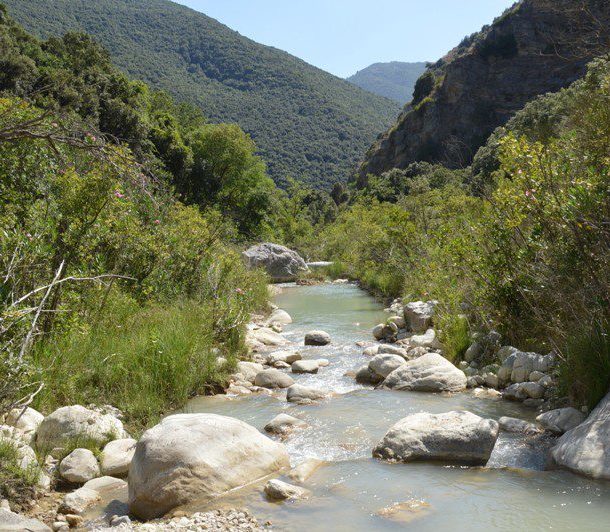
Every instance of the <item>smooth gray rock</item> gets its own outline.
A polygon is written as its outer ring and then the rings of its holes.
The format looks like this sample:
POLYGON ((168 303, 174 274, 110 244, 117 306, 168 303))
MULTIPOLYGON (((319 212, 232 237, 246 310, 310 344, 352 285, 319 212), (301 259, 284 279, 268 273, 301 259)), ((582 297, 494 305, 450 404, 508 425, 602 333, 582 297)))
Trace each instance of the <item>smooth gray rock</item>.
POLYGON ((425 332, 432 324, 434 314, 434 310, 437 303, 436 301, 422 302, 424 301, 419 301, 415 302, 410 302, 404 306, 404 315, 407 327, 414 332, 425 332))
POLYGON ((507 432, 516 433, 520 433, 528 435, 538 434, 543 431, 539 427, 534 424, 521 419, 506 416, 499 419, 499 424, 500 430, 507 432))
POLYGON ((329 334, 323 331, 317 330, 306 333, 304 340, 304 345, 319 346, 323 346, 327 345, 331 343, 331 338, 329 334))
POLYGON ((407 355, 407 349, 403 348, 396 345, 388 344, 382 344, 378 346, 376 354, 388 354, 397 355, 402 357, 406 359, 407 355))
POLYGON ((398 390, 433 392, 458 392, 466 389, 467 381, 466 375, 445 358, 436 353, 428 353, 418 358, 407 362, 388 375, 384 382, 383 387, 398 390))
POLYGON ((291 368, 292 373, 299 374, 313 374, 318 373, 319 368, 319 364, 317 360, 307 359, 309 360, 299 360, 292 363, 291 368))
POLYGON ((284 246, 271 243, 263 243, 251 247, 242 254, 246 265, 250 268, 256 268, 260 267, 265 269, 274 282, 287 282, 296 280, 299 274, 309 270, 304 260, 294 251, 284 246))
POLYGON ((260 387, 272 389, 287 388, 294 384, 294 380, 287 374, 277 369, 268 369, 260 372, 256 375, 254 382, 255 385, 260 387))
POLYGON ((597 406, 583 423, 570 430, 560 437, 557 444, 552 451, 552 456, 557 464, 573 471, 593 478, 610 479, 610 392, 597 406))
POLYGON ((117 440, 110 442, 104 447, 100 460, 101 471, 103 475, 114 477, 122 477, 128 474, 130 464, 134 454, 137 442, 133 439, 129 438, 117 440))
POLYGON ((499 426, 495 420, 485 419, 466 411, 453 411, 440 414, 419 413, 405 417, 392 427, 373 451, 373 456, 393 461, 408 462, 420 460, 436 460, 457 462, 471 464, 485 464, 489 458, 498 436, 499 426))
POLYGON ((273 479, 268 481, 264 488, 265 495, 272 500, 294 500, 306 498, 308 497, 310 492, 303 488, 286 483, 277 479, 273 479))
POLYGON ((237 364, 237 371, 235 376, 239 376, 243 377, 239 380, 244 380, 250 383, 254 383, 257 374, 264 370, 263 365, 258 363, 246 361, 239 361, 237 364))
POLYGON ((96 458, 91 450, 82 448, 78 448, 73 451, 62 460, 59 466, 59 472, 62 478, 74 484, 83 484, 88 481, 100 476, 100 469, 96 458))
MULTIPOLYGON (((289 364, 289 365, 298 360, 301 360, 302 358, 301 354, 297 352, 287 351, 278 351, 268 355, 267 360, 267 364, 272 366, 279 362, 283 362, 289 364)), ((264 368, 261 367, 259 371, 260 371, 264 368)))
POLYGON ((203 500, 215 498, 229 491, 248 484, 289 466, 289 457, 283 445, 270 439, 251 426, 237 419, 213 414, 181 414, 167 417, 159 424, 145 432, 138 443, 129 473, 129 503, 130 513, 142 519, 149 520, 163 515, 173 508, 186 504, 196 499, 203 500))
POLYGON ((324 391, 314 388, 298 384, 294 384, 287 389, 287 402, 307 404, 323 399, 327 395, 324 391))
POLYGON ((544 413, 538 416, 536 420, 543 428, 557 434, 562 434, 576 427, 585 421, 586 417, 582 412, 572 407, 569 407, 552 410, 544 413))
POLYGON ((374 373, 384 379, 399 367, 406 363, 405 359, 399 355, 389 354, 377 354, 369 363, 368 368, 374 373))
POLYGON ((305 428, 309 425, 305 421, 287 414, 282 413, 278 415, 265 425, 264 430, 273 434, 284 435, 296 429, 305 428))

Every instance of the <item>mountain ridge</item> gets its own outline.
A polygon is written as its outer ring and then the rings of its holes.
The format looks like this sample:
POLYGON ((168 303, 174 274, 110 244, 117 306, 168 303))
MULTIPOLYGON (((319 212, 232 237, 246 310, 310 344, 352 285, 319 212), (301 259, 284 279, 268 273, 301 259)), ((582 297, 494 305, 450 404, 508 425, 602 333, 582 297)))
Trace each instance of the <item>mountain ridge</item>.
POLYGON ((411 100, 416 81, 424 71, 426 67, 427 62, 411 62, 394 61, 390 62, 380 62, 374 63, 361 70, 346 79, 350 82, 370 92, 393 100, 403 105, 407 103, 411 100))
POLYGON ((370 94, 283 51, 256 43, 217 21, 185 6, 164 0, 148 0, 144 3, 133 0, 102 0, 92 3, 81 0, 5 0, 9 13, 29 31, 42 38, 60 35, 68 31, 83 31, 92 35, 110 51, 114 63, 134 78, 141 79, 156 88, 168 91, 180 100, 197 105, 211 122, 236 122, 252 136, 269 168, 269 172, 277 183, 283 184, 288 176, 295 177, 317 187, 327 187, 339 180, 345 181, 377 134, 391 123, 400 110, 395 102, 370 94))

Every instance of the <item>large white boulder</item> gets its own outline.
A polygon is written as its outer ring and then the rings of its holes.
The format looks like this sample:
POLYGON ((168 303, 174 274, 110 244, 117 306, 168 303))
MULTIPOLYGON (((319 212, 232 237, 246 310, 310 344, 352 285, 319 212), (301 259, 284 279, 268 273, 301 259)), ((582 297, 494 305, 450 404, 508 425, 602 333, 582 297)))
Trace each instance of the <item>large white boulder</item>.
POLYGON ((275 389, 282 388, 287 388, 294 384, 294 380, 287 374, 277 369, 267 369, 260 372, 256 375, 254 382, 255 385, 263 388, 275 389))
POLYGON ((306 360, 299 360, 292 363, 291 368, 292 373, 299 374, 305 374, 303 373, 314 374, 318 372, 320 366, 318 360, 308 359, 306 360))
POLYGON ((256 268, 260 267, 265 269, 273 281, 278 282, 287 282, 296 280, 300 273, 308 271, 308 268, 304 260, 294 251, 284 246, 271 243, 263 243, 251 247, 242 254, 244 261, 249 268, 256 268))
POLYGON ((113 441, 108 443, 104 448, 100 458, 101 471, 103 475, 114 477, 122 477, 128 474, 130 464, 134 454, 137 442, 134 439, 128 438, 113 441))
POLYGON ((275 309, 267 319, 267 325, 269 326, 273 324, 287 325, 292 323, 292 318, 285 310, 281 309, 275 309))
POLYGON ((573 471, 593 478, 610 479, 610 392, 598 405, 584 422, 564 434, 558 441, 556 445, 552 450, 552 456, 557 464, 573 471))
POLYGON ((499 427, 497 421, 485 419, 466 411, 453 411, 440 414, 418 413, 403 418, 392 427, 373 451, 373 456, 393 461, 408 462, 420 460, 438 460, 474 464, 485 464, 490 456, 498 436, 499 427))
POLYGON ((43 420, 36 433, 36 446, 42 450, 50 450, 57 447, 61 447, 66 443, 77 441, 86 440, 90 443, 95 443, 101 446, 112 440, 122 437, 124 431, 122 423, 119 419, 109 414, 102 414, 79 405, 60 407, 43 420))
POLYGON ((62 478, 69 482, 76 484, 83 484, 95 478, 100 476, 100 469, 96 458, 91 450, 82 448, 77 448, 65 457, 61 462, 59 466, 59 472, 62 478))
POLYGON ((167 417, 159 424, 145 432, 138 443, 129 473, 129 502, 130 512, 141 519, 152 519, 163 515, 174 508, 197 499, 203 500, 221 495, 231 490, 248 484, 289 466, 289 457, 283 445, 270 439, 248 424, 233 418, 212 414, 181 414, 167 417))
POLYGON ((377 354, 369 363, 369 369, 374 373, 384 379, 399 367, 406 363, 405 359, 399 355, 389 354, 377 354))
POLYGON ((438 302, 434 301, 424 302, 422 301, 408 303, 404 307, 404 315, 407 327, 414 332, 425 332, 432 324, 435 306, 438 302))
POLYGON ((32 408, 28 407, 24 410, 21 408, 13 409, 7 414, 5 424, 14 427, 26 434, 34 434, 44 419, 44 415, 32 408))
POLYGON ((418 358, 406 362, 388 375, 383 384, 384 387, 397 390, 433 392, 458 392, 466 389, 467 381, 466 375, 449 361, 437 353, 428 353, 418 358))

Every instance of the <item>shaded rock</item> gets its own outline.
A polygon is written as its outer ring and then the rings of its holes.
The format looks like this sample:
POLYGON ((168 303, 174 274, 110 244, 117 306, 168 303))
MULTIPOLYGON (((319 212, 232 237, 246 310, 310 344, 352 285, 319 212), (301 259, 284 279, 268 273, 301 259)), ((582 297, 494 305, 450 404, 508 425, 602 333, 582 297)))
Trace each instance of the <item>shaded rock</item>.
POLYGON ((76 484, 81 484, 100 476, 100 469, 96 457, 89 449, 79 448, 73 451, 62 460, 59 466, 59 472, 62 478, 69 482, 76 484))
POLYGON ((269 369, 261 371, 257 374, 254 383, 257 386, 270 389, 287 388, 294 384, 294 380, 287 374, 276 369, 269 369))
POLYGON ((293 363, 291 367, 293 373, 300 374, 306 373, 313 374, 318 373, 319 368, 319 364, 317 360, 300 360, 293 363))
POLYGON ((438 414, 419 413, 405 417, 392 427, 373 451, 373 456, 394 461, 439 460, 475 464, 485 464, 489 458, 497 439, 499 427, 496 421, 485 419, 465 411, 453 411, 448 413, 438 414))
POLYGON ((397 355, 402 357, 406 359, 407 355, 407 350, 401 347, 395 345, 387 344, 382 344, 378 346, 377 354, 388 354, 397 355))
POLYGON ((406 363, 405 359, 401 356, 390 354, 378 354, 370 362, 368 366, 370 371, 384 379, 396 369, 406 363))
POLYGON ((393 316, 387 319, 388 323, 393 323, 399 328, 397 329, 402 329, 406 328, 406 321, 404 317, 398 316, 393 316))
POLYGON ((446 391, 455 392, 465 390, 467 383, 467 379, 464 373, 439 354, 429 353, 419 358, 406 362, 391 373, 384 382, 384 387, 397 390, 436 392, 446 391))
POLYGON ((499 424, 500 430, 507 432, 515 433, 519 433, 529 435, 537 434, 542 432, 540 428, 534 424, 521 419, 509 417, 504 416, 499 419, 499 424))
POLYGON ((294 251, 284 246, 271 243, 263 243, 251 247, 246 251, 242 255, 246 264, 250 268, 256 268, 260 267, 265 269, 274 282, 287 282, 296 280, 299 274, 309 270, 304 260, 294 251))
POLYGON ((275 417, 268 423, 264 427, 265 431, 273 434, 284 435, 296 429, 306 428, 309 425, 304 421, 295 417, 282 413, 275 417))
POLYGON ((294 384, 287 389, 287 401, 295 403, 305 403, 305 404, 320 400, 326 397, 326 393, 321 390, 297 384, 294 384))
POLYGON ((292 485, 274 478, 273 480, 268 481, 264 488, 264 491, 267 497, 272 500, 294 500, 306 498, 309 496, 310 492, 303 488, 292 485))
POLYGON ((535 353, 516 352, 511 374, 511 381, 515 383, 524 382, 528 381, 530 374, 534 371, 539 371, 545 373, 552 369, 555 363, 555 357, 552 355, 539 355, 535 353))
POLYGON ((131 461, 135 452, 136 440, 130 438, 117 440, 110 442, 105 446, 101 455, 100 464, 102 474, 113 477, 122 477, 127 475, 131 461))
POLYGON ((556 446, 552 449, 552 456, 558 465, 589 477, 601 479, 610 479, 610 394, 607 394, 584 422, 562 435, 559 439, 556 446))
POLYGON ((543 428, 557 434, 562 434, 576 427, 585 421, 586 417, 582 412, 572 407, 569 407, 552 410, 544 413, 538 416, 536 420, 543 428))
POLYGON ((79 405, 62 407, 56 410, 42 421, 36 433, 36 444, 39 449, 45 450, 63 446, 66 442, 77 441, 85 439, 101 446, 112 440, 122 437, 123 433, 123 426, 120 420, 109 414, 102 414, 79 405))
POLYGON ((311 331, 306 334, 304 340, 304 345, 321 346, 327 345, 331 343, 331 339, 329 334, 323 331, 315 330, 316 331, 311 331))
POLYGON ((437 303, 436 301, 432 301, 426 302, 418 301, 409 303, 404 306, 404 315, 407 327, 414 332, 424 332, 431 327, 434 314, 434 310, 437 303))
POLYGON ((289 457, 283 445, 273 441, 248 424, 232 418, 211 414, 181 414, 165 418, 161 423, 146 431, 138 443, 129 474, 129 507, 132 514, 143 519, 151 519, 163 515, 173 508, 197 499, 213 498, 235 488, 243 486, 289 466, 289 457))
POLYGON ((464 355, 464 360, 468 363, 478 359, 482 353, 483 349, 480 343, 475 342, 467 349, 464 355))
POLYGON ((361 384, 365 384, 376 385, 383 381, 383 377, 377 374, 370 369, 368 364, 361 367, 357 372, 355 376, 356 381, 361 384))

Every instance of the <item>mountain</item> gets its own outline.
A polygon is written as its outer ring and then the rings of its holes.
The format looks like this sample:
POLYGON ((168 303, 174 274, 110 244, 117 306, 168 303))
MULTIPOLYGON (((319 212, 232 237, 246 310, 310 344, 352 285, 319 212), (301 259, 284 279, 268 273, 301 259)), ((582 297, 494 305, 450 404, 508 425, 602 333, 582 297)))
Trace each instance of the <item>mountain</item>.
POLYGON ((318 187, 328 186, 338 180, 345 180, 378 133, 390 125, 400 111, 397 103, 365 91, 280 50, 253 42, 211 18, 183 6, 164 0, 3 0, 12 16, 33 34, 43 38, 71 31, 83 31, 92 35, 110 51, 114 63, 134 78, 142 79, 154 87, 168 91, 180 100, 198 105, 209 120, 215 122, 236 122, 253 137, 275 181, 281 184, 288 175, 318 187))
POLYGON ((559 90, 583 76, 590 60, 610 49, 610 3, 606 0, 522 0, 509 9, 490 26, 466 39, 446 56, 430 67, 416 83, 413 103, 403 111, 397 123, 378 139, 368 152, 356 178, 360 187, 366 184, 368 174, 379 175, 392 168, 404 168, 416 161, 439 162, 453 169, 468 166, 477 150, 496 128, 504 124, 528 102, 538 95, 559 90))
POLYGON ((386 63, 375 63, 351 76, 347 78, 348 81, 370 92, 393 100, 401 104, 405 104, 411 100, 416 81, 422 75, 426 68, 426 63, 422 62, 409 63, 407 62, 388 62, 386 63))

